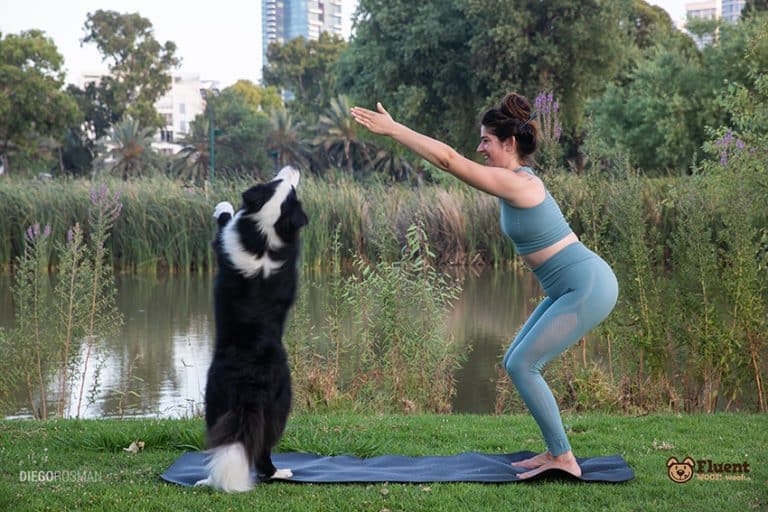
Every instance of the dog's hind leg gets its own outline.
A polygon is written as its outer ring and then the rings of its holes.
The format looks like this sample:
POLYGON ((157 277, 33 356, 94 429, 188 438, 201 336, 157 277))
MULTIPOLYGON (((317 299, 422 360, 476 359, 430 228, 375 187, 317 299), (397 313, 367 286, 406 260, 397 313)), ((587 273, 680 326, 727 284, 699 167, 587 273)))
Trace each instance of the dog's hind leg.
POLYGON ((257 471, 259 475, 263 475, 264 478, 269 479, 289 479, 294 475, 290 469, 278 469, 273 465, 270 452, 266 450, 257 457, 256 464, 257 471))
POLYGON ((293 477, 293 472, 289 469, 277 469, 271 478, 274 479, 289 479, 293 477))

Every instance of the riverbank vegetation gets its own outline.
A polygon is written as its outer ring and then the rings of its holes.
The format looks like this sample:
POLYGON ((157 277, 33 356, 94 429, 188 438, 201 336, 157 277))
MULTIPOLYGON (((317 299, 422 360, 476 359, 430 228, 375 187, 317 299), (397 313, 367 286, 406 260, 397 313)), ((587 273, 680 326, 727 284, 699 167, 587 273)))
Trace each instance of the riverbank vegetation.
MULTIPOLYGON (((646 178, 625 167, 580 175, 556 173, 544 177, 582 241, 609 260, 622 287, 617 309, 586 343, 596 343, 607 356, 598 367, 563 358, 555 386, 565 408, 634 412, 640 410, 712 411, 732 408, 766 411, 765 358, 768 306, 768 214, 763 207, 768 189, 762 156, 731 144, 725 161, 703 162, 690 177, 646 178)), ((345 178, 334 182, 309 178, 301 184, 301 196, 311 220, 304 233, 303 267, 308 271, 337 272, 332 285, 337 290, 326 316, 335 319, 323 326, 310 325, 298 304, 287 343, 294 343, 294 365, 300 369, 298 393, 308 410, 361 409, 399 411, 406 409, 446 412, 453 390, 449 378, 458 361, 449 340, 441 340, 440 322, 450 306, 451 283, 436 280, 449 268, 490 265, 515 267, 510 245, 498 230, 497 201, 460 185, 412 189, 396 185, 361 185, 345 178), (341 340, 334 326, 343 310, 362 322, 358 338, 341 340), (433 326, 405 325, 411 307, 432 309, 433 326), (333 356, 340 351, 383 356, 371 367, 333 356), (423 381, 438 376, 447 376, 440 397, 420 394, 423 381), (429 371, 420 381, 406 382, 386 375, 412 375, 417 367, 429 371), (429 365, 416 357, 427 346, 441 347, 429 365), (381 393, 359 394, 364 387, 381 393)), ((236 200, 245 183, 226 182, 207 189, 190 189, 157 179, 110 183, 118 191, 123 211, 114 223, 109 250, 119 271, 166 271, 210 271, 211 207, 221 199, 236 200)), ((51 239, 65 239, 65 226, 86 214, 89 195, 85 182, 30 182, 0 181, 0 226, 5 231, 3 253, 10 259, 26 237, 19 227, 30 224, 51 225, 51 239)), ((500 374, 497 412, 521 410, 504 376, 500 374)), ((65 261, 50 243, 48 253, 39 256, 41 266, 60 270, 65 261)))

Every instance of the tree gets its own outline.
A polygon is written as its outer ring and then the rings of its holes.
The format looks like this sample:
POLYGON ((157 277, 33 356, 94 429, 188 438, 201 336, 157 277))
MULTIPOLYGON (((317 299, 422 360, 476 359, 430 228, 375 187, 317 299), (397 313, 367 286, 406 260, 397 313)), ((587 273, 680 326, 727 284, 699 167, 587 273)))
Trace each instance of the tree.
POLYGON ((77 106, 71 97, 62 91, 64 73, 62 69, 63 59, 53 42, 37 29, 4 36, 0 32, 0 162, 7 173, 10 167, 10 154, 34 150, 41 137, 52 137, 59 143, 64 135, 66 126, 78 118, 77 106))
POLYGON ((249 107, 253 113, 266 113, 270 112, 276 108, 282 107, 283 101, 279 91, 276 87, 270 86, 262 88, 248 80, 239 80, 234 84, 224 90, 230 91, 242 100, 241 101, 249 107))
MULTIPOLYGON (((711 43, 698 50, 692 44, 690 38, 682 39, 678 36, 659 39, 617 82, 608 86, 605 93, 589 102, 594 122, 594 137, 627 151, 630 163, 650 172, 674 169, 678 173, 686 171, 693 160, 703 157, 703 146, 708 137, 708 129, 727 124, 729 114, 718 99, 724 89, 740 88, 755 91, 755 77, 749 71, 754 61, 745 58, 749 37, 756 32, 757 21, 745 18, 736 24, 725 23, 720 25, 711 43)), ((768 58, 757 65, 768 65, 768 58)))
POLYGON ((336 88, 334 68, 347 44, 341 37, 323 32, 317 40, 307 40, 301 36, 283 44, 275 43, 270 44, 267 53, 268 64, 263 68, 264 84, 277 87, 291 92, 295 96, 290 107, 295 111, 304 115, 316 110, 328 106, 335 93, 336 88))
POLYGON ((633 37, 635 46, 641 49, 646 49, 655 45, 660 32, 668 33, 671 31, 676 31, 672 20, 666 10, 659 6, 649 4, 644 0, 634 0, 628 13, 629 22, 628 26, 633 37))
POLYGON ((331 165, 345 168, 351 177, 354 173, 356 167, 361 168, 369 159, 369 157, 365 143, 359 138, 357 132, 358 126, 350 114, 350 105, 348 99, 344 96, 339 96, 332 101, 330 107, 320 116, 315 130, 317 134, 314 140, 314 144, 321 149, 331 165))
POLYGON ((209 178, 210 160, 210 115, 213 108, 216 135, 215 146, 216 171, 237 175, 267 175, 264 171, 271 166, 267 156, 268 146, 269 122, 263 108, 283 104, 275 88, 261 88, 246 80, 240 80, 232 86, 226 88, 217 96, 208 96, 206 110, 191 123, 191 132, 178 142, 183 145, 174 162, 173 171, 179 177, 200 183, 209 178))
POLYGON ((82 89, 71 84, 66 88, 77 104, 84 117, 68 127, 62 151, 62 160, 64 169, 76 175, 87 175, 91 170, 96 151, 96 142, 107 134, 110 127, 122 118, 125 106, 116 104, 112 90, 108 89, 103 82, 99 83, 92 82, 85 85, 82 89))
POLYGON ((143 126, 159 128, 164 124, 153 104, 171 87, 171 70, 179 66, 181 61, 175 56, 176 46, 173 42, 168 41, 161 45, 154 37, 151 22, 137 13, 129 14, 121 14, 114 11, 98 10, 88 14, 84 29, 87 35, 81 40, 81 44, 94 43, 102 55, 104 61, 109 62, 110 75, 103 78, 104 87, 110 91, 112 96, 112 110, 117 111, 124 105, 126 114, 129 115, 143 126))
POLYGON ((123 180, 127 180, 131 177, 139 177, 146 174, 158 164, 160 158, 151 147, 153 140, 154 128, 148 127, 141 127, 139 121, 127 117, 111 129, 108 137, 103 138, 100 143, 102 150, 99 160, 109 172, 120 174, 123 180))
POLYGON ((578 154, 584 136, 583 127, 586 103, 589 98, 603 91, 607 82, 615 76, 629 46, 629 38, 623 23, 631 4, 626 0, 555 0, 544 2, 533 0, 500 3, 493 0, 467 0, 467 17, 474 31, 471 40, 473 71, 477 77, 479 94, 485 97, 488 103, 497 101, 508 90, 518 90, 532 99, 539 91, 550 90, 560 101, 564 130, 573 143, 572 154, 578 154))
POLYGON ((396 181, 404 181, 414 172, 414 167, 408 159, 398 152, 388 149, 381 149, 376 154, 372 162, 373 169, 380 174, 385 175, 396 181))
POLYGON ((208 99, 205 112, 201 115, 210 120, 210 109, 213 108, 216 136, 215 159, 216 169, 236 175, 245 175, 258 177, 267 175, 266 170, 271 168, 267 152, 267 137, 270 130, 268 118, 264 112, 254 112, 235 89, 228 88, 221 91, 220 95, 208 99))
POLYGON ((270 115, 270 123, 271 129, 267 141, 267 147, 270 153, 274 158, 276 167, 281 168, 286 165, 291 165, 300 169, 310 166, 311 149, 304 139, 301 131, 304 127, 304 123, 295 123, 291 114, 284 107, 273 109, 270 115))
POLYGON ((402 0, 360 0, 355 37, 339 63, 339 88, 361 102, 382 101, 396 118, 417 129, 438 137, 466 152, 472 152, 476 145, 478 115, 497 101, 510 89, 522 92, 532 99, 540 90, 551 90, 561 101, 565 129, 577 148, 583 137, 582 123, 587 99, 601 91, 616 72, 629 44, 624 19, 630 0, 571 0, 499 2, 495 0, 428 0, 421 2, 402 0))
POLYGON ((742 14, 745 17, 754 15, 760 13, 768 12, 768 0, 747 0, 743 9, 742 14))
POLYGON ((440 138, 465 151, 474 150, 477 130, 475 117, 484 99, 475 97, 476 83, 472 73, 468 42, 471 38, 473 29, 461 8, 465 0, 428 0, 420 3, 407 0, 361 0, 358 5, 355 36, 338 63, 338 90, 343 91, 357 102, 372 107, 380 100, 395 118, 418 130, 440 138))
POLYGON ((190 131, 177 142, 183 147, 176 155, 173 163, 172 170, 177 177, 200 184, 209 179, 210 157, 210 128, 208 118, 204 116, 198 116, 190 125, 190 131))
POLYGON ((652 57, 639 63, 636 69, 629 73, 627 85, 610 84, 602 96, 590 103, 593 114, 594 132, 590 135, 607 142, 609 146, 622 148, 628 152, 631 164, 648 172, 669 169, 684 169, 700 151, 705 134, 705 125, 714 113, 708 107, 713 103, 704 97, 712 90, 704 86, 702 69, 696 59, 691 59, 678 51, 657 47, 652 57))

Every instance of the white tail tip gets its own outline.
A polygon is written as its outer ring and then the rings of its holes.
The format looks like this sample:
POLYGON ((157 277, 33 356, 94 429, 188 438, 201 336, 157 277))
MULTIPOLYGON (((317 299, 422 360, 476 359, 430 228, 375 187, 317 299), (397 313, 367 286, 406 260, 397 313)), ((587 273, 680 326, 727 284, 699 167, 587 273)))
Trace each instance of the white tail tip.
POLYGON ((219 446, 210 451, 211 457, 207 465, 209 474, 208 478, 196 482, 195 486, 205 485, 228 492, 246 492, 252 490, 254 485, 251 476, 250 465, 244 447, 240 442, 231 444, 219 446))

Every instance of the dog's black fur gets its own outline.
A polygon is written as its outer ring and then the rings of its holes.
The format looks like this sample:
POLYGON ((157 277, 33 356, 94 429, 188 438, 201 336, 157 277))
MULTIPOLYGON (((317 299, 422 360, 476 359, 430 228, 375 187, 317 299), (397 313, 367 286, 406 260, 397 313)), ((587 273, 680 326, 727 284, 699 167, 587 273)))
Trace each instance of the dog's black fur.
MULTIPOLYGON (((244 192, 242 209, 234 216, 228 211, 217 216, 218 230, 213 244, 218 267, 214 285, 215 323, 216 332, 215 351, 208 373, 205 395, 205 417, 207 428, 207 448, 214 453, 223 446, 241 443, 249 466, 248 473, 255 464, 259 478, 271 478, 277 471, 271 460, 271 451, 281 438, 291 408, 291 382, 287 356, 282 340, 286 316, 294 301, 297 288, 297 262, 299 255, 299 231, 308 221, 293 186, 279 205, 279 218, 269 226, 261 226, 257 217, 265 206, 274 210, 276 202, 270 200, 285 192, 285 185, 280 178, 284 169, 274 181, 257 185, 244 192), (282 263, 276 268, 242 267, 243 258, 250 258, 246 263, 264 258, 282 263), (241 243, 237 251, 232 249, 235 239, 241 243)), ((207 484, 227 490, 248 490, 227 488, 228 484, 217 480, 215 472, 220 470, 213 461, 209 464, 210 478, 207 484)), ((230 458, 219 466, 239 464, 230 458)))

